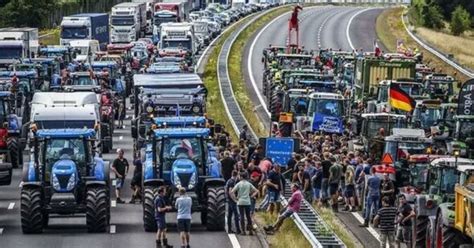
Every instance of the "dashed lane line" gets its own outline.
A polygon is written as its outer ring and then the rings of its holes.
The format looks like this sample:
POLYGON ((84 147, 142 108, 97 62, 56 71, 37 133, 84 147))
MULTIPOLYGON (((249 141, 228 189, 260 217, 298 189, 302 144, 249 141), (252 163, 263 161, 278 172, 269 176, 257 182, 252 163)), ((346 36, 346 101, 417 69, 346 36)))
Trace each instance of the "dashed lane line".
POLYGON ((5 228, 0 228, 0 235, 3 235, 4 229, 5 228))
POLYGON ((364 12, 375 9, 376 8, 366 8, 364 9, 363 9, 354 14, 350 19, 346 27, 346 37, 350 46, 352 50, 353 50, 357 49, 355 48, 352 41, 350 37, 350 28, 353 21, 357 16, 364 12))
POLYGON ((231 242, 233 248, 241 248, 240 244, 239 243, 235 234, 228 234, 228 236, 231 242))
POLYGON ((116 200, 111 200, 111 207, 116 207, 117 205, 117 204, 116 200))
POLYGON ((14 202, 11 202, 8 207, 8 210, 12 210, 14 208, 15 204, 14 202))
POLYGON ((116 232, 116 225, 110 225, 110 234, 115 234, 116 232))

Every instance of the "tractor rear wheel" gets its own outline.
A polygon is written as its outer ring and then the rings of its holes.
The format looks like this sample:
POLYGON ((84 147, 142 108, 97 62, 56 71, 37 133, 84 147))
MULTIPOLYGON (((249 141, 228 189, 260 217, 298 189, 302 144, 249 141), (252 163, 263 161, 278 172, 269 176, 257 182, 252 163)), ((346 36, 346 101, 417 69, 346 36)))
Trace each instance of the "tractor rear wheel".
POLYGON ((220 186, 211 187, 207 188, 207 211, 206 226, 207 230, 212 231, 221 231, 225 229, 225 192, 224 187, 220 186))
POLYGON ((146 186, 144 189, 143 202, 143 214, 144 230, 148 232, 155 232, 157 229, 157 227, 155 219, 155 199, 158 194, 158 189, 155 187, 146 186))
POLYGON ((107 228, 108 224, 109 206, 108 200, 107 191, 105 187, 91 187, 87 189, 86 206, 86 221, 88 232, 94 233, 105 232, 107 228))
POLYGON ((43 233, 44 217, 42 202, 42 197, 41 188, 24 187, 21 191, 21 207, 20 205, 22 230, 24 234, 43 233))
POLYGON ((19 141, 17 137, 9 137, 7 140, 7 145, 9 152, 10 150, 10 155, 11 163, 13 168, 19 168, 20 162, 20 156, 22 156, 22 152, 20 146, 19 141))
POLYGON ((440 212, 437 219, 436 225, 436 229, 435 248, 456 248, 465 243, 465 241, 462 235, 458 231, 453 228, 449 226, 444 225, 442 213, 440 212))
POLYGON ((426 236, 428 224, 429 221, 427 216, 417 216, 416 221, 416 228, 413 236, 414 238, 413 243, 415 246, 416 247, 424 247, 424 246, 426 243, 426 236))

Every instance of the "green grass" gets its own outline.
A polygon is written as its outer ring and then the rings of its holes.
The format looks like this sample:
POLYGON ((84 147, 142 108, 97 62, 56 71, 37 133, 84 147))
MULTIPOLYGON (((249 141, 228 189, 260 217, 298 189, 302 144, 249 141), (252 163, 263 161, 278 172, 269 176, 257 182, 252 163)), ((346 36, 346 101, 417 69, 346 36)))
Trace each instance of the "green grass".
POLYGON ((249 96, 248 88, 246 86, 245 79, 243 74, 242 61, 244 54, 245 45, 256 32, 270 21, 286 12, 291 10, 292 6, 279 8, 269 12, 256 20, 241 32, 233 44, 228 58, 229 74, 235 96, 244 115, 252 128, 258 136, 267 136, 268 132, 256 114, 254 105, 249 96))
POLYGON ((342 223, 341 223, 332 210, 323 207, 319 208, 318 207, 314 207, 316 211, 320 214, 321 217, 326 223, 335 233, 342 241, 346 246, 347 248, 351 248, 360 247, 362 246, 352 234, 347 230, 346 226, 342 223))
MULTIPOLYGON (((312 247, 300 231, 296 225, 291 219, 287 219, 281 227, 279 231, 273 235, 267 236, 267 240, 272 248, 279 248, 302 247, 312 247)), ((256 214, 256 218, 259 225, 262 226, 273 224, 275 221, 277 216, 275 215, 273 216, 266 212, 260 212, 256 214)))
MULTIPOLYGON (((436 72, 442 72, 454 76, 456 72, 455 78, 462 82, 464 82, 469 79, 463 74, 434 55, 420 46, 411 38, 404 28, 401 18, 402 12, 403 14, 406 8, 390 8, 381 13, 377 18, 376 23, 376 32, 379 39, 390 52, 396 52, 396 42, 398 38, 404 40, 405 46, 413 49, 416 47, 423 53, 424 61, 429 66, 436 69, 436 72)), ((456 84, 454 88, 458 88, 456 84)))
POLYGON ((42 30, 39 32, 39 36, 45 35, 47 35, 39 39, 40 44, 47 45, 59 45, 60 33, 60 29, 58 28, 56 29, 48 29, 42 30))

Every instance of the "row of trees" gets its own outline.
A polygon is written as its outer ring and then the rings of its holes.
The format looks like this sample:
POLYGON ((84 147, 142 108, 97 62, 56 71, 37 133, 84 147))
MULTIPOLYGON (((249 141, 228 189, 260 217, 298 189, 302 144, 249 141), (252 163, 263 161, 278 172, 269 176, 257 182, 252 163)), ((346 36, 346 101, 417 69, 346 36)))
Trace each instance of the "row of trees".
POLYGON ((0 0, 0 13, 2 13, 0 16, 0 26, 10 26, 19 27, 23 26, 36 27, 44 27, 48 17, 58 4, 58 0, 0 0))
POLYGON ((441 29, 445 28, 445 23, 449 22, 450 31, 457 36, 463 34, 466 30, 470 29, 473 23, 472 18, 474 14, 474 1, 470 0, 412 0, 412 7, 410 11, 411 17, 420 25, 430 28, 437 29, 441 29))

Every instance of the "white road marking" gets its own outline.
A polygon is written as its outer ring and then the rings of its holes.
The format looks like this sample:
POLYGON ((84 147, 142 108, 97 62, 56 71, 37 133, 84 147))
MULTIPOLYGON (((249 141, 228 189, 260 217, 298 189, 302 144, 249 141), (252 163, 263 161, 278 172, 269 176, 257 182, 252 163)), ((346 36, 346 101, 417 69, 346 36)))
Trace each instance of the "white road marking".
POLYGON ((20 182, 18 187, 21 188, 22 188, 23 184, 23 181, 20 182))
POLYGON ((241 248, 240 244, 239 243, 235 234, 228 234, 228 236, 231 242, 233 248, 241 248))
POLYGON ((350 28, 352 23, 355 18, 356 17, 362 13, 376 8, 367 8, 359 11, 354 15, 351 17, 347 25, 346 30, 346 37, 350 46, 352 50, 353 50, 357 49, 355 48, 350 37, 350 28))
POLYGON ((0 235, 2 235, 4 231, 4 228, 0 228, 0 235))
MULTIPOLYGON (((318 47, 321 47, 322 43, 321 45, 321 34, 323 29, 327 22, 328 22, 329 18, 333 17, 336 14, 332 15, 331 15, 325 18, 319 28, 317 36, 318 38, 318 47)), ((340 12, 335 13, 337 14, 340 12)))
POLYGON ((8 207, 8 210, 12 210, 14 208, 15 204, 14 202, 11 202, 8 207))
POLYGON ((119 136, 119 140, 122 140, 123 138, 123 136, 119 136))
MULTIPOLYGON (((373 227, 369 226, 367 229, 369 232, 370 233, 379 241, 380 241, 380 236, 373 227)), ((352 212, 353 216, 362 224, 364 223, 364 218, 359 214, 361 213, 356 212, 352 212)))
POLYGON ((116 232, 116 225, 110 225, 110 234, 115 234, 116 232))
POLYGON ((111 207, 116 207, 117 205, 116 200, 111 200, 111 207))

